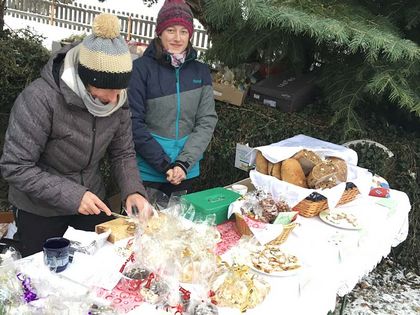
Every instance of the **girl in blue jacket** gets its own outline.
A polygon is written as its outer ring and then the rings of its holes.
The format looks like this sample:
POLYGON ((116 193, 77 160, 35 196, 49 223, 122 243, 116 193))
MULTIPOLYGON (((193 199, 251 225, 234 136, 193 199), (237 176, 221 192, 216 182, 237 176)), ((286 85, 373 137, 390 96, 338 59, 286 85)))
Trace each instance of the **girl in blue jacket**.
POLYGON ((142 57, 134 61, 132 75, 129 86, 128 93, 129 104, 132 112, 132 121, 133 135, 137 157, 138 167, 145 185, 162 191, 170 196, 173 191, 190 190, 191 186, 191 180, 199 175, 199 162, 211 139, 217 120, 215 109, 211 77, 208 67, 204 64, 196 60, 197 53, 192 47, 190 40, 193 34, 193 15, 188 5, 181 0, 167 0, 159 12, 157 20, 156 32, 157 36, 151 43, 142 57))

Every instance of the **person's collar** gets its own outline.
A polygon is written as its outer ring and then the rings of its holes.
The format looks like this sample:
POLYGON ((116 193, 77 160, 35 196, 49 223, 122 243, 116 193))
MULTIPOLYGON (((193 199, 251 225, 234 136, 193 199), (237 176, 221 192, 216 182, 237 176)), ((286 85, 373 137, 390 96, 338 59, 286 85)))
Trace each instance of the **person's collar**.
POLYGON ((105 117, 110 115, 116 111, 123 106, 127 99, 127 93, 125 89, 121 91, 118 101, 117 105, 109 104, 104 104, 99 101, 91 96, 86 89, 86 88, 79 76, 77 71, 77 67, 79 59, 79 54, 80 46, 77 46, 68 51, 64 60, 64 69, 61 78, 64 83, 78 96, 80 97, 89 112, 93 115, 97 117, 105 117))

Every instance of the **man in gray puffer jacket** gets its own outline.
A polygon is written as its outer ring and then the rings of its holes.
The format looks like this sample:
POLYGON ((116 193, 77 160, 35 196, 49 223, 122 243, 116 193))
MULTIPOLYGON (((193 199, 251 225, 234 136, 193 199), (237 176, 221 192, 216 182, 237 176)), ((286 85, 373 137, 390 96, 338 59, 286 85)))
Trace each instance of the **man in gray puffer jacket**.
POLYGON ((109 13, 96 16, 93 26, 93 33, 85 38, 81 44, 68 46, 53 56, 43 70, 40 78, 31 83, 18 97, 11 112, 9 124, 6 134, 3 154, 0 161, 0 168, 3 176, 9 183, 9 200, 13 206, 23 257, 41 250, 45 240, 51 237, 62 236, 69 226, 85 230, 94 230, 95 225, 108 220, 111 210, 104 204, 105 190, 99 168, 100 160, 108 153, 112 172, 120 188, 122 197, 126 204, 127 212, 131 212, 134 206, 148 214, 150 208, 145 198, 146 194, 137 169, 126 90, 132 70, 131 56, 124 40, 119 34, 119 20, 109 13))

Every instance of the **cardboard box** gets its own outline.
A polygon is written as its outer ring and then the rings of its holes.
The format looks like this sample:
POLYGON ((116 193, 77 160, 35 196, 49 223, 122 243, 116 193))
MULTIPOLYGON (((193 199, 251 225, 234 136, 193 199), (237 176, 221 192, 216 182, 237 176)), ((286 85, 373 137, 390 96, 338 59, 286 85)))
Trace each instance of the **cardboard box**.
POLYGON ((116 218, 118 219, 111 220, 95 226, 95 233, 99 234, 103 233, 111 229, 111 233, 107 240, 112 243, 114 243, 118 241, 126 238, 133 237, 136 231, 135 225, 127 220, 122 218, 116 218))
POLYGON ((316 91, 314 82, 315 78, 313 74, 304 74, 299 76, 283 73, 283 74, 272 76, 251 86, 250 95, 251 98, 260 103, 272 107, 277 108, 285 112, 291 112, 296 111, 313 101, 316 91))
POLYGON ((229 85, 220 84, 220 83, 213 82, 214 97, 215 99, 220 101, 229 103, 237 106, 241 106, 242 105, 247 94, 247 90, 243 91, 229 85))
POLYGON ((251 153, 251 151, 254 149, 250 147, 249 148, 248 144, 244 145, 244 144, 237 143, 236 145, 235 160, 235 165, 233 165, 237 168, 248 172, 251 169, 255 167, 254 165, 250 165, 251 153))
POLYGON ((0 211, 0 223, 12 223, 14 220, 14 216, 12 211, 0 211))

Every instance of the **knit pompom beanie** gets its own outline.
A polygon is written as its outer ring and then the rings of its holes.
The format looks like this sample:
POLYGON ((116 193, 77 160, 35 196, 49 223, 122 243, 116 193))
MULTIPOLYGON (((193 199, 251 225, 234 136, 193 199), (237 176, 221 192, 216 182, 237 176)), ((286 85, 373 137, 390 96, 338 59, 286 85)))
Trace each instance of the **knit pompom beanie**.
POLYGON ((93 22, 92 34, 89 35, 82 41, 79 54, 78 74, 84 84, 105 89, 125 89, 128 85, 132 69, 132 59, 127 45, 124 39, 120 34, 120 24, 118 18, 111 14, 102 13, 96 16, 93 22))
POLYGON ((194 29, 193 24, 193 15, 190 7, 186 4, 184 0, 166 0, 164 4, 158 13, 156 29, 156 33, 159 37, 166 28, 175 25, 182 25, 188 30, 190 39, 192 37, 194 29))

